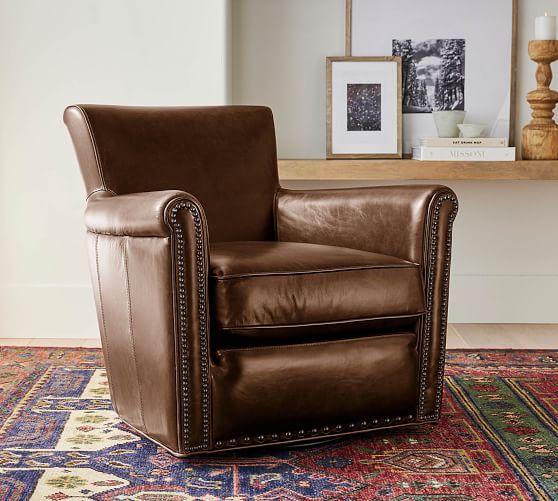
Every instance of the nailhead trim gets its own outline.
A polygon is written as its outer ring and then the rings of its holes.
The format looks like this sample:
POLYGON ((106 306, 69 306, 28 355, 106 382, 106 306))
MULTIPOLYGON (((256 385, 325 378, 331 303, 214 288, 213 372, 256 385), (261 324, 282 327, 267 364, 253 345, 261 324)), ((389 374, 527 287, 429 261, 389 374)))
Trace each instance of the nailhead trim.
POLYGON ((194 203, 187 201, 179 201, 171 208, 170 215, 171 224, 174 230, 176 245, 178 284, 178 307, 181 371, 181 381, 183 405, 183 443, 186 451, 191 452, 209 448, 209 360, 205 282, 206 272, 202 221, 198 207, 194 203), (194 446, 189 445, 191 440, 190 431, 189 400, 189 361, 190 349, 188 339, 187 309, 185 279, 185 248, 184 231, 177 218, 178 211, 186 209, 193 219, 195 231, 196 270, 198 286, 198 315, 200 330, 200 344, 202 400, 202 444, 194 446))
MULTIPOLYGON (((179 202, 171 210, 171 223, 175 231, 177 247, 179 330, 180 334, 182 394, 184 401, 183 421, 185 450, 190 452, 209 448, 209 385, 208 362, 208 338, 206 314, 205 269, 203 246, 203 234, 200 214, 198 208, 190 202, 179 202), (187 335, 186 302, 186 293, 184 283, 184 257, 185 247, 182 227, 177 220, 177 212, 182 209, 187 209, 193 217, 195 228, 196 254, 196 264, 198 279, 198 313, 200 321, 200 332, 202 368, 202 414, 203 444, 196 446, 188 446, 190 439, 188 401, 189 395, 188 360, 189 348, 187 335)), ((429 420, 438 418, 441 406, 445 357, 445 350, 441 351, 437 370, 436 403, 434 414, 424 415, 427 372, 431 336, 434 277, 434 273, 429 273, 426 296, 427 309, 421 365, 418 420, 429 420)), ((452 229, 458 207, 457 198, 451 194, 446 194, 438 199, 434 208, 431 234, 430 257, 430 268, 435 269, 437 258, 436 253, 438 241, 437 231, 440 211, 443 204, 450 199, 455 209, 450 214, 446 239, 446 249, 443 278, 441 318, 441 346, 445 344, 447 325, 447 317, 452 229)), ((360 423, 361 429, 371 429, 394 422, 398 424, 414 421, 414 415, 404 417, 398 416, 381 420, 373 419, 370 423, 364 420, 360 423)), ((298 436, 303 437, 307 433, 314 435, 328 435, 331 429, 327 426, 323 426, 321 434, 316 428, 298 431, 298 436)), ((231 439, 225 442, 217 441, 214 446, 221 448, 227 445, 233 447, 239 442, 249 443, 253 440, 247 436, 241 440, 231 439)), ((275 433, 266 436, 260 435, 255 439, 260 443, 279 440, 279 434, 275 433)), ((280 434, 285 440, 290 440, 294 434, 288 431, 280 434)), ((345 425, 337 425, 333 428, 338 432, 343 431, 345 425)), ((351 423, 345 427, 349 430, 355 430, 355 424, 351 423)))
POLYGON ((284 440, 291 440, 294 438, 307 438, 311 436, 321 436, 331 434, 340 433, 344 431, 365 431, 384 426, 388 426, 394 423, 398 424, 402 424, 414 422, 415 416, 411 414, 404 416, 397 416, 393 418, 375 419, 370 421, 362 420, 359 424, 351 423, 345 425, 339 424, 332 426, 324 426, 321 431, 315 428, 307 430, 301 429, 295 433, 288 431, 280 433, 274 433, 267 435, 259 435, 255 439, 245 435, 241 440, 233 439, 215 442, 215 447, 220 448, 233 447, 239 443, 244 444, 254 443, 258 444, 274 442, 280 438, 284 440))
MULTIPOLYGON (((429 273, 427 278, 426 301, 426 312, 421 361, 421 368, 419 388, 419 402, 418 417, 419 421, 438 419, 440 414, 442 400, 443 382, 445 358, 445 349, 441 349, 437 370, 435 404, 434 414, 425 415, 425 408, 429 355, 432 330, 433 302, 434 273, 429 273)), ((440 343, 443 348, 446 341, 449 286, 449 272, 451 253, 453 224, 458 210, 458 202, 456 196, 448 193, 440 197, 434 206, 430 239, 430 270, 435 270, 437 259, 438 235, 438 224, 442 205, 447 201, 451 201, 454 209, 450 213, 446 238, 441 307, 441 322, 440 343)))
MULTIPOLYGON (((418 421, 438 419, 441 407, 445 358, 445 350, 441 349, 437 370, 435 406, 434 414, 424 415, 427 380, 427 370, 432 329, 433 301, 434 273, 429 273, 426 295, 427 311, 425 323, 424 342, 422 350, 419 390, 419 406, 418 421)), ((450 213, 446 238, 445 258, 443 276, 440 343, 444 347, 446 341, 448 300, 449 292, 449 272, 451 253, 453 223, 458 212, 458 202, 456 196, 448 193, 438 198, 434 207, 432 219, 430 254, 430 269, 434 270, 437 262, 438 226, 442 204, 451 200, 454 209, 450 213)), ((413 414, 405 417, 397 416, 393 418, 374 419, 370 422, 363 420, 360 424, 361 428, 370 429, 380 426, 410 422, 414 420, 413 414)), ((313 435, 326 435, 331 431, 328 426, 324 426, 321 433, 315 428, 308 431, 313 435)), ((280 435, 288 440, 292 438, 292 432, 286 432, 280 435)), ((334 430, 339 433, 344 430, 344 425, 335 425, 334 430)), ((345 427, 350 430, 354 430, 356 424, 352 423, 345 427)), ((307 432, 301 429, 297 434, 302 437, 307 432)), ((271 440, 277 440, 277 434, 270 435, 271 440)), ((222 447, 222 443, 217 442, 216 447, 222 447)))

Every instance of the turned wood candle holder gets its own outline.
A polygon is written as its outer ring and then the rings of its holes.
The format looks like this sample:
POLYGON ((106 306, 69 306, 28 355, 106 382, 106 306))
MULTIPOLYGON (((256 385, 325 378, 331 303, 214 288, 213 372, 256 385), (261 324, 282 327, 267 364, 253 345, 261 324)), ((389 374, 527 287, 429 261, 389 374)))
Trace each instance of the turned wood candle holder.
POLYGON ((555 106, 558 101, 558 92, 549 88, 552 81, 551 63, 558 59, 558 40, 530 40, 528 46, 529 57, 538 64, 536 72, 537 89, 528 93, 527 100, 533 110, 531 122, 523 128, 522 139, 522 155, 523 159, 542 160, 549 160, 558 159, 558 126, 553 119, 555 106))

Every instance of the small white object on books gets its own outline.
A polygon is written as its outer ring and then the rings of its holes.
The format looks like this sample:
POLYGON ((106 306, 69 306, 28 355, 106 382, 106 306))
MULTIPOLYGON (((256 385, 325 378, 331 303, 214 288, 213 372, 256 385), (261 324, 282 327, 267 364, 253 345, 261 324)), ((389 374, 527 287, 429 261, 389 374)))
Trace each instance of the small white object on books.
POLYGON ((412 157, 414 160, 429 161, 515 161, 516 149, 515 147, 456 147, 431 147, 420 146, 412 148, 412 157))
POLYGON ((423 138, 419 146, 432 147, 508 147, 508 138, 499 138, 495 137, 481 138, 436 138, 423 138))
POLYGON ((462 137, 467 138, 475 138, 480 137, 484 130, 486 126, 478 124, 463 123, 457 125, 461 133, 462 137))
POLYGON ((545 11, 545 15, 536 17, 535 22, 535 40, 556 40, 556 16, 549 16, 545 11))
POLYGON ((455 110, 442 110, 440 111, 433 111, 432 114, 439 137, 457 137, 459 134, 458 124, 463 122, 466 114, 465 111, 455 110))

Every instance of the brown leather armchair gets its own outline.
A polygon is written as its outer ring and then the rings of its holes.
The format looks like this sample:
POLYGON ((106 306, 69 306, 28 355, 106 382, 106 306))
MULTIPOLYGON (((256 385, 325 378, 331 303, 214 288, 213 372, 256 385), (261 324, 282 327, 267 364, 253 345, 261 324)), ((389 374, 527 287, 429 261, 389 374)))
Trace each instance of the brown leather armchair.
POLYGON ((129 426, 179 456, 322 438, 439 420, 441 406, 452 226, 458 208, 455 193, 443 186, 410 186, 304 191, 283 190, 278 183, 275 135, 271 110, 261 107, 156 108, 85 105, 68 107, 63 116, 74 143, 88 195, 85 215, 92 278, 104 353, 114 408, 129 426))

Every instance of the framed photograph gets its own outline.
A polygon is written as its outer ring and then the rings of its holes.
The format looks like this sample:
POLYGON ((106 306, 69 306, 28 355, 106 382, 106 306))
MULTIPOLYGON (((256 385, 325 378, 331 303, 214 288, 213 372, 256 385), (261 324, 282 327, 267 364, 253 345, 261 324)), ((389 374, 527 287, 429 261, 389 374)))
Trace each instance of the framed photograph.
POLYGON ((513 146, 516 56, 517 0, 468 0, 465 4, 459 0, 346 0, 347 20, 346 55, 390 54, 402 57, 403 127, 404 154, 411 153, 411 147, 426 137, 437 137, 432 111, 440 110, 461 110, 466 112, 465 122, 485 125, 485 136, 507 138, 513 146))
POLYGON ((385 57, 328 57, 326 61, 327 97, 327 158, 402 158, 401 111, 401 58, 397 56, 385 57))

